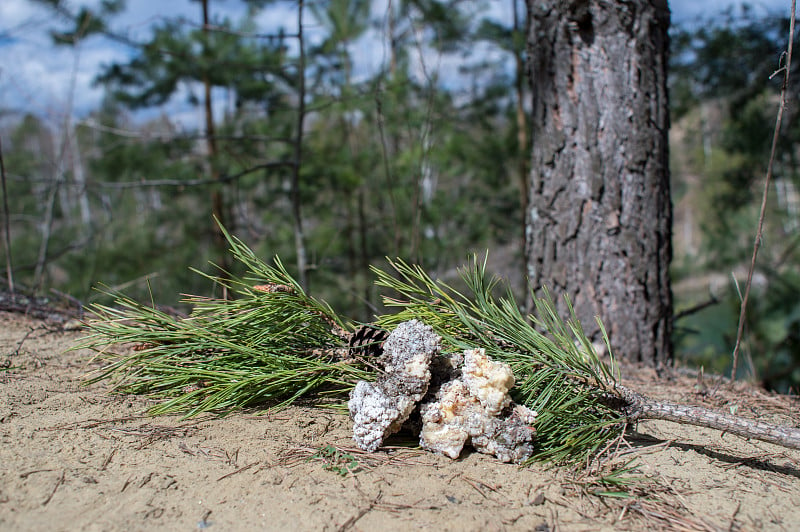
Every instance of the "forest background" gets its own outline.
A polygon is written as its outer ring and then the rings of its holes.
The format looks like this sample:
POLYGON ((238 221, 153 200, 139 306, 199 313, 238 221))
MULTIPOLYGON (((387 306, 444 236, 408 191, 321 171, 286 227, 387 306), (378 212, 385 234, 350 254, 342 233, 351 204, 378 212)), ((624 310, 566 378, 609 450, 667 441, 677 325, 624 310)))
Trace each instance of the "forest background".
MULTIPOLYGON (((72 74, 48 112, 26 111, 0 102, 0 138, 5 172, 3 261, 9 288, 49 295, 67 294, 85 303, 104 297, 95 288, 99 282, 142 299, 180 309, 179 293, 210 294, 211 284, 188 267, 212 271, 209 261, 231 269, 213 215, 264 258, 278 255, 308 290, 354 320, 367 321, 381 309, 369 265, 384 266, 387 255, 420 264, 435 276, 450 281, 472 253, 489 252, 490 269, 508 279, 518 296, 524 294, 524 208, 530 147, 523 2, 504 0, 503 18, 496 16, 498 2, 438 0, 380 1, 248 1, 240 17, 217 15, 215 0, 192 1, 196 17, 159 17, 148 21, 145 39, 124 23, 124 1, 106 0, 87 6, 44 0, 53 45, 70 50, 72 74), (127 50, 126 60, 109 62, 90 76, 105 96, 95 109, 76 109, 76 79, 83 75, 80 56, 91 39, 109 39, 127 50), (179 106, 190 114, 171 114, 179 106)), ((789 14, 741 5, 720 14, 672 24, 670 57, 671 173, 674 208, 672 281, 675 298, 675 355, 677 363, 729 372, 739 310, 739 292, 749 263, 778 99, 781 52, 785 50, 789 14)), ((739 374, 782 392, 800 389, 800 177, 797 171, 800 125, 796 119, 799 82, 793 75, 769 203, 766 228, 751 296, 739 374)), ((31 27, 0 28, 0 43, 21 39, 31 27)))

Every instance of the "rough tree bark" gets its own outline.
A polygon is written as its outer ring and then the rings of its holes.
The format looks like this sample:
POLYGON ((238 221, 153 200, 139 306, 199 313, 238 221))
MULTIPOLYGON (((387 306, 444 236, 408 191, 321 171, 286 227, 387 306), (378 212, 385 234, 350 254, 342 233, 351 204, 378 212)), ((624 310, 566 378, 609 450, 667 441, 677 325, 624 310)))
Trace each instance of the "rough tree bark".
POLYGON ((669 13, 666 0, 528 0, 529 27, 528 40, 529 68, 533 99, 531 179, 526 229, 526 260, 532 289, 568 294, 588 335, 598 341, 600 333, 593 317, 600 316, 609 332, 612 348, 618 358, 660 367, 671 361, 672 299, 668 271, 671 255, 671 209, 668 162, 668 105, 666 79, 669 13))

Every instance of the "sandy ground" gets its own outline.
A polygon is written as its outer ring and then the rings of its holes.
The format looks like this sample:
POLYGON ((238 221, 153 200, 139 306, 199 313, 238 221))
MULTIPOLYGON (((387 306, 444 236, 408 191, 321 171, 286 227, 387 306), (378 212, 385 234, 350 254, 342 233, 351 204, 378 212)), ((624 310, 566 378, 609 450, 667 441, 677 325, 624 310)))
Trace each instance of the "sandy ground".
MULTIPOLYGON (((82 333, 17 314, 0 313, 0 530, 323 530, 644 530, 800 530, 800 453, 703 429, 660 422, 643 422, 619 444, 614 463, 632 462, 634 481, 623 498, 599 495, 601 470, 592 474, 538 466, 523 469, 474 453, 454 461, 397 444, 370 455, 353 450, 347 416, 319 409, 295 407, 271 413, 249 412, 187 420, 174 417, 149 418, 142 413, 149 403, 143 398, 109 394, 105 385, 81 386, 81 377, 94 367, 87 352, 65 352, 82 333)), ((798 426, 800 403, 744 387, 717 387, 707 377, 700 395, 695 381, 685 378, 662 384, 640 374, 626 383, 653 396, 737 411, 741 415, 798 426)))

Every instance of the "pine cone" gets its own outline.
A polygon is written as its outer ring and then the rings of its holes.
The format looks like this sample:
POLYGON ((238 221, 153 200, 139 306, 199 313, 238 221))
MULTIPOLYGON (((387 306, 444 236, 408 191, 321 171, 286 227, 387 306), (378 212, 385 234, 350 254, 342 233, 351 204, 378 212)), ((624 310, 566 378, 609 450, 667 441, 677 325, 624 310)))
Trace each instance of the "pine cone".
POLYGON ((369 324, 366 324, 357 329, 350 337, 348 345, 350 350, 350 357, 363 356, 374 358, 380 357, 383 353, 383 342, 388 336, 388 332, 369 324))

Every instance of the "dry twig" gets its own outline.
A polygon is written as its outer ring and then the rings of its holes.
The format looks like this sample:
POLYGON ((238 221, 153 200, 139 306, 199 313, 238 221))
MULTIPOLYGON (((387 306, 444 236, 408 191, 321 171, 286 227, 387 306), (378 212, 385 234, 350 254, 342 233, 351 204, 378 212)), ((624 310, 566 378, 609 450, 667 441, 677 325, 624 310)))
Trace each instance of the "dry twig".
POLYGON ((48 497, 43 501, 42 506, 45 506, 51 501, 57 490, 64 481, 65 479, 65 470, 62 470, 61 476, 56 483, 48 497))
POLYGON ((741 304, 740 314, 738 324, 736 341, 733 353, 731 380, 735 379, 737 370, 739 350, 743 333, 747 302, 752 282, 756 260, 761 241, 766 210, 769 186, 773 172, 773 168, 782 121, 783 113, 786 106, 786 97, 790 73, 795 24, 795 14, 796 0, 792 0, 788 46, 785 55, 785 65, 772 75, 782 71, 784 76, 780 96, 780 103, 778 111, 772 140, 771 151, 767 169, 756 235, 754 242, 753 252, 741 304))
POLYGON ((218 478, 217 481, 220 481, 242 472, 247 470, 261 462, 257 461, 246 465, 233 471, 218 478))
POLYGON ((650 399, 639 393, 619 385, 616 389, 627 404, 623 409, 630 423, 646 419, 659 419, 679 423, 710 428, 737 435, 746 438, 751 438, 793 449, 800 449, 800 429, 791 427, 774 425, 737 416, 722 413, 700 407, 679 404, 666 401, 657 401, 650 399))

